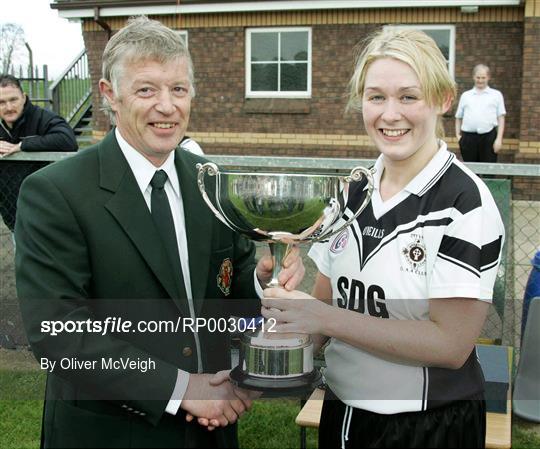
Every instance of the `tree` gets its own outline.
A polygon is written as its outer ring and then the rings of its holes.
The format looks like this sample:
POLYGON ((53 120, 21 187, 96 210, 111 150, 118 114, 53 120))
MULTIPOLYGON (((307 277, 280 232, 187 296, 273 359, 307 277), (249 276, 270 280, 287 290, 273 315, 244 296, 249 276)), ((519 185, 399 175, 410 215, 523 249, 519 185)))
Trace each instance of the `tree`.
POLYGON ((25 45, 25 39, 23 27, 15 23, 4 23, 0 25, 0 67, 2 73, 7 73, 11 71, 15 64, 27 64, 27 59, 24 47, 25 45))

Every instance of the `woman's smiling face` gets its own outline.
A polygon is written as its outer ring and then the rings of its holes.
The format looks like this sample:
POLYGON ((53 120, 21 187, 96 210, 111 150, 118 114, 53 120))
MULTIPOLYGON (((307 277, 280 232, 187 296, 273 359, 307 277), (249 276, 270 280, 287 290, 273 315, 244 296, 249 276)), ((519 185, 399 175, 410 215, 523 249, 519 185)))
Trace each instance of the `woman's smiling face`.
POLYGON ((409 65, 396 59, 385 57, 373 61, 367 69, 362 100, 362 109, 364 124, 367 132, 380 152, 387 158, 394 161, 404 161, 410 159, 422 158, 428 154, 434 154, 438 149, 436 133, 438 114, 445 112, 438 107, 430 105, 426 100, 417 75, 409 65))

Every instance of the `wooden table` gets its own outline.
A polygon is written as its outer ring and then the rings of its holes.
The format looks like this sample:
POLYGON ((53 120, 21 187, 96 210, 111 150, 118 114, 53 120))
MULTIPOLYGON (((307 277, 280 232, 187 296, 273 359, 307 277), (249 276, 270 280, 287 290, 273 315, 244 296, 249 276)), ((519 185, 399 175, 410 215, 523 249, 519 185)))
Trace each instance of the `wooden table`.
MULTIPOLYGON (((488 412, 486 415, 486 448, 491 449, 509 449, 511 446, 511 416, 512 412, 511 405, 511 385, 508 389, 507 409, 505 414, 488 412)), ((318 428, 322 407, 324 395, 324 390, 316 389, 312 394, 297 416, 295 422, 301 427, 302 435, 302 449, 305 449, 305 427, 318 428)), ((509 362, 509 369, 511 370, 512 362, 513 348, 508 347, 509 362)))

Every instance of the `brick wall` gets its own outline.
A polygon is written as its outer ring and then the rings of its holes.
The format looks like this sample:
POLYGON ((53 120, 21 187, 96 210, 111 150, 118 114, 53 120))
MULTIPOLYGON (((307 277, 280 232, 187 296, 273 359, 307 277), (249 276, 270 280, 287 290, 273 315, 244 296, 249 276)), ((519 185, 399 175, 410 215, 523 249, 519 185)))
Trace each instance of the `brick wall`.
MULTIPOLYGON (((189 48, 194 61, 197 95, 192 104, 192 114, 188 133, 200 139, 206 152, 217 154, 246 154, 295 156, 369 158, 376 156, 376 152, 362 137, 355 142, 355 136, 366 136, 360 113, 344 113, 348 83, 353 67, 353 55, 355 46, 381 24, 324 24, 312 26, 312 99, 245 99, 245 26, 196 27, 188 29, 189 48), (257 139, 245 138, 246 133, 258 134, 257 139)), ((507 110, 505 146, 499 160, 503 162, 539 162, 539 150, 527 147, 539 143, 540 92, 538 77, 540 69, 540 17, 528 17, 523 21, 456 23, 456 56, 455 73, 459 94, 472 87, 471 70, 476 63, 488 64, 492 71, 492 86, 503 92, 507 110)), ((107 32, 85 30, 84 34, 93 81, 95 138, 100 138, 109 128, 109 120, 98 110, 100 103, 97 82, 101 74, 101 55, 107 40, 107 32)), ((453 114, 458 100, 444 119, 445 130, 452 150, 456 151, 453 114)), ((540 191, 534 181, 525 178, 516 183, 516 188, 524 194, 540 191)))
POLYGON ((472 70, 475 65, 481 63, 488 65, 491 71, 491 77, 490 86, 499 90, 503 93, 507 111, 505 131, 505 138, 519 139, 520 126, 522 63, 521 57, 523 42, 523 23, 478 23, 473 26, 469 24, 456 24, 456 47, 455 78, 458 85, 458 95, 473 87, 472 70))
MULTIPOLYGON (((244 28, 217 28, 189 30, 189 46, 195 62, 198 96, 194 101, 190 132, 209 132, 300 133, 324 134, 329 133, 358 134, 364 132, 360 113, 345 114, 346 90, 353 66, 353 50, 356 44, 379 26, 375 25, 317 25, 312 28, 313 65, 312 70, 312 98, 308 100, 278 100, 289 104, 273 113, 269 113, 268 100, 245 100, 244 28), (251 104, 258 102, 263 105, 259 109, 251 104), (282 113, 289 108, 292 113, 282 113)), ((493 72, 492 85, 504 93, 508 112, 506 138, 516 140, 520 135, 521 63, 523 23, 498 23, 456 24, 456 77, 460 94, 472 86, 471 69, 477 63, 482 62, 491 66, 493 72)), ((454 125, 453 112, 444 118, 446 134, 450 137, 454 135, 454 125)), ((516 149, 514 145, 502 158, 511 160, 516 149)), ((304 155, 305 149, 297 148, 296 153, 300 156, 304 155)), ((212 153, 218 145, 206 145, 212 153)))
POLYGON ((523 76, 521 97, 522 107, 522 114, 520 128, 521 136, 521 140, 540 142, 540 17, 533 17, 525 19, 525 36, 523 50, 523 66, 527 68, 523 76))
MULTIPOLYGON (((520 146, 520 150, 513 161, 520 163, 529 163, 540 164, 540 35, 540 3, 537 7, 536 16, 532 17, 526 17, 524 23, 524 38, 522 58, 523 62, 523 74, 521 96, 520 146)), ((516 177, 513 184, 513 192, 518 198, 540 200, 540 178, 516 177)))
MULTIPOLYGON (((312 28, 313 65, 312 70, 312 98, 307 100, 272 100, 269 108, 269 100, 245 100, 245 29, 241 27, 196 28, 189 30, 189 46, 195 65, 197 95, 193 102, 190 132, 210 132, 299 133, 325 134, 330 133, 359 134, 364 132, 361 116, 357 113, 344 114, 347 84, 353 69, 353 48, 379 25, 348 25, 317 25, 312 28)), ((508 114, 505 138, 515 139, 520 137, 521 65, 523 23, 496 23, 456 24, 456 79, 460 94, 471 87, 471 69, 476 63, 483 62, 492 67, 492 85, 504 93, 508 114)), ((103 31, 84 31, 84 37, 88 51, 90 68, 94 84, 94 105, 100 104, 97 82, 101 74, 101 55, 107 40, 107 33, 103 31)), ((109 128, 108 120, 103 113, 94 111, 94 129, 104 132, 109 128)), ((449 137, 454 135, 454 124, 453 113, 444 118, 446 132, 449 137)), ((531 75, 531 82, 536 82, 531 75)), ((513 150, 507 156, 512 156, 513 150)))
POLYGON ((345 104, 345 90, 351 71, 353 46, 371 27, 346 25, 342 26, 317 26, 313 28, 312 98, 307 100, 281 100, 245 99, 245 32, 243 28, 226 29, 218 28, 189 30, 189 44, 196 70, 197 94, 193 106, 190 131, 273 133, 309 133, 313 134, 337 133, 356 134, 363 130, 357 117, 345 117, 343 112, 345 104))

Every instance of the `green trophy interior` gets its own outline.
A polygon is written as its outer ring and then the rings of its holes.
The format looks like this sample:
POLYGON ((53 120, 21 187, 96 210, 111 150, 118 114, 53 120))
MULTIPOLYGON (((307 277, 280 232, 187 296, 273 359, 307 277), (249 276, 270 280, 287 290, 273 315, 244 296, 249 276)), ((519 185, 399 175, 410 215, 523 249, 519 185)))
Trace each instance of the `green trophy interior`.
MULTIPOLYGON (((325 208, 328 204, 328 198, 311 198, 271 197, 267 195, 254 195, 242 196, 232 194, 229 190, 229 200, 246 222, 251 226, 267 232, 288 232, 294 234, 299 233, 315 224, 322 215, 325 208)), ((230 181, 234 182, 234 175, 230 176, 230 181)))

